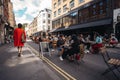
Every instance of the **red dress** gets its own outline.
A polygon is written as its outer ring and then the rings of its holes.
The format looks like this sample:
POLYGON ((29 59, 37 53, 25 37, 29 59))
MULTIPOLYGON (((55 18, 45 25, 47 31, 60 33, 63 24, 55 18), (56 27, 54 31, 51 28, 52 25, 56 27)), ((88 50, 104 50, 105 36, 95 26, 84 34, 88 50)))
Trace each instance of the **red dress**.
POLYGON ((22 36, 21 38, 22 34, 23 32, 25 36, 25 40, 26 39, 26 35, 24 30, 20 28, 16 28, 14 31, 13 37, 14 39, 14 46, 16 47, 20 46, 24 46, 24 42, 23 44, 21 41, 22 36))

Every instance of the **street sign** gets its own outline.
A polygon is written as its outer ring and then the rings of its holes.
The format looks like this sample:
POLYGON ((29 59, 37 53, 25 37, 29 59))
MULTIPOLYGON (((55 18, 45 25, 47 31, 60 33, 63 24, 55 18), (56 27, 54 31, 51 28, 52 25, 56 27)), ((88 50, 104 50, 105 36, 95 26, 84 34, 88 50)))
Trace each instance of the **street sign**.
POLYGON ((116 33, 116 24, 119 23, 120 19, 120 8, 116 8, 118 9, 114 9, 113 12, 113 32, 116 33))
POLYGON ((120 18, 120 8, 116 9, 114 9, 113 16, 113 22, 118 22, 118 18, 120 18))
POLYGON ((39 49, 43 57, 44 54, 46 54, 50 55, 50 51, 49 44, 48 42, 40 42, 39 45, 39 49))
POLYGON ((120 16, 117 16, 117 22, 120 22, 120 16))

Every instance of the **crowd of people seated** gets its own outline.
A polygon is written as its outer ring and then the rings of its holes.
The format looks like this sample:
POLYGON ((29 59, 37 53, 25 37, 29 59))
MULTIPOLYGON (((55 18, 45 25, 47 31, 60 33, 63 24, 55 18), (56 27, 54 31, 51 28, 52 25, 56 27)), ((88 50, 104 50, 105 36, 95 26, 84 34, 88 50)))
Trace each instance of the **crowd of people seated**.
POLYGON ((112 35, 110 37, 106 36, 106 34, 101 36, 99 33, 95 33, 94 38, 94 40, 91 40, 91 36, 88 34, 84 36, 83 34, 73 34, 68 36, 67 34, 67 36, 62 34, 56 35, 47 35, 44 37, 39 36, 39 42, 45 41, 49 42, 49 44, 51 51, 56 51, 58 54, 61 61, 62 59, 62 61, 67 58, 68 59, 71 61, 73 61, 75 59, 79 60, 81 57, 81 60, 84 56, 84 53, 91 53, 95 54, 98 53, 101 47, 105 46, 105 42, 106 42, 111 45, 115 44, 116 46, 118 43, 118 41, 114 34, 110 34, 112 35))

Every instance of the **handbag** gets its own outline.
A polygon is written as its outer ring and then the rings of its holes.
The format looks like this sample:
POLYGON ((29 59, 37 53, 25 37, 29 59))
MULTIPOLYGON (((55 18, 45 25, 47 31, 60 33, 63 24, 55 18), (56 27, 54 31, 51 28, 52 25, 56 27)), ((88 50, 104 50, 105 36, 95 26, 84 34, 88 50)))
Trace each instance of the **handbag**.
POLYGON ((26 41, 24 33, 22 33, 21 40, 22 43, 25 43, 26 41))

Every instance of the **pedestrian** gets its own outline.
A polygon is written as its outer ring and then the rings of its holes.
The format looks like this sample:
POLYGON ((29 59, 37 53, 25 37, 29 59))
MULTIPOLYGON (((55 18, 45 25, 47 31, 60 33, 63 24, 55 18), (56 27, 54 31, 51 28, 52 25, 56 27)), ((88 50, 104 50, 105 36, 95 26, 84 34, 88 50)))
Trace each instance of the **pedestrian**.
POLYGON ((14 46, 17 47, 18 51, 18 57, 21 57, 22 51, 22 47, 24 46, 24 42, 22 42, 22 32, 24 34, 24 38, 26 41, 26 34, 24 30, 22 28, 22 24, 20 22, 18 25, 18 29, 17 27, 14 31, 13 37, 14 41, 14 46))

